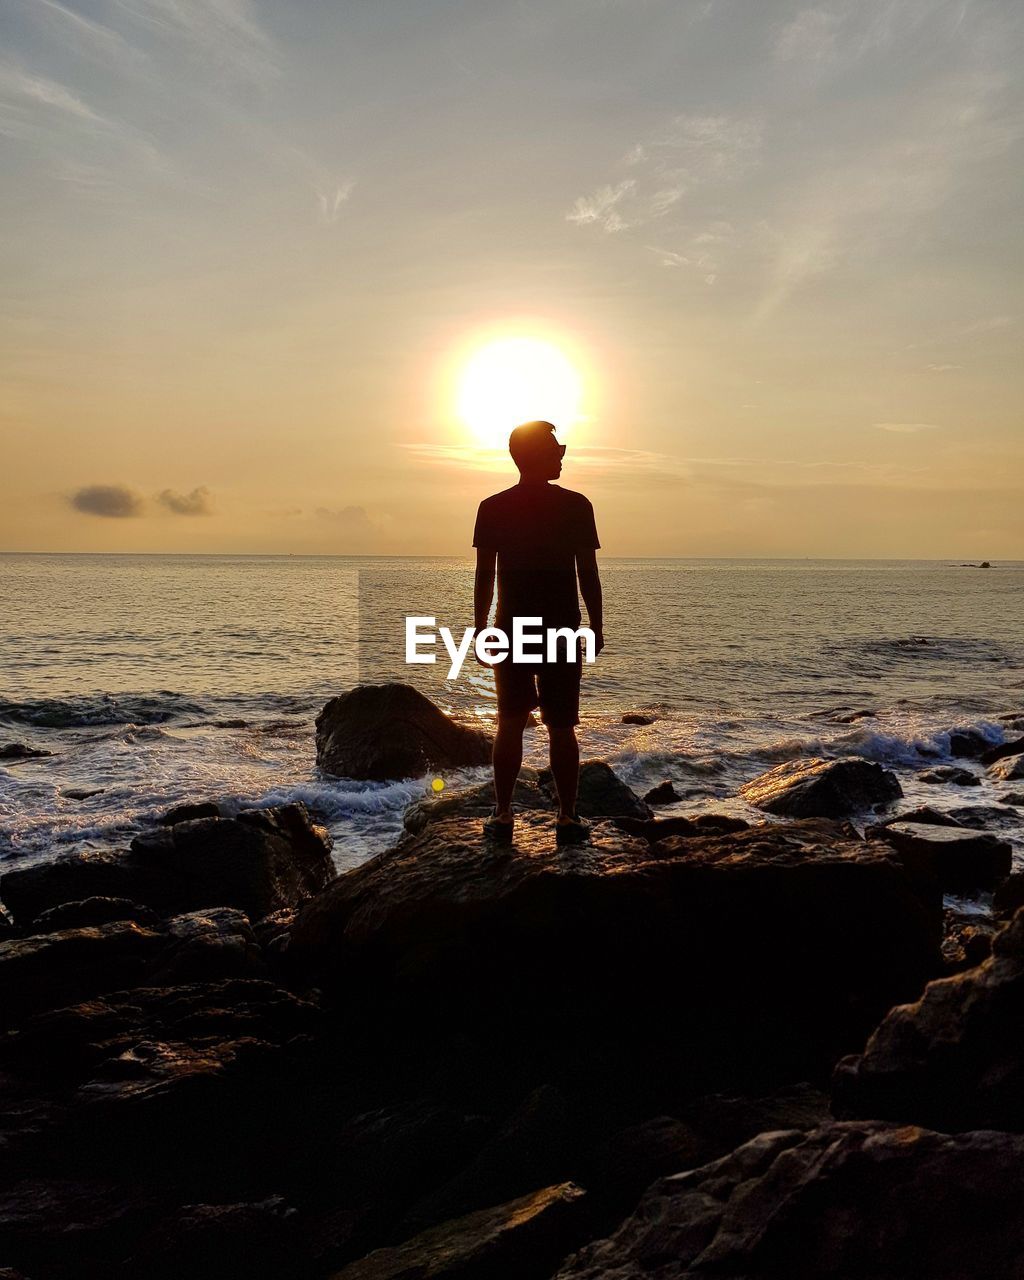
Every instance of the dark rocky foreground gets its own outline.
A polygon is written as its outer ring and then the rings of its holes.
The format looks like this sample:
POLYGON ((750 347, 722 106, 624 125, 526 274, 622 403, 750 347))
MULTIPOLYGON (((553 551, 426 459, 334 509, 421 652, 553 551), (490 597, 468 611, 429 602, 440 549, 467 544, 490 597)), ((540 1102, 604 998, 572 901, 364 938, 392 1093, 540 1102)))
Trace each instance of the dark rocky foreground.
POLYGON ((891 776, 825 759, 768 773, 750 792, 774 817, 753 825, 716 815, 659 818, 600 761, 583 766, 580 806, 594 824, 588 845, 558 849, 553 842, 551 781, 542 772, 519 783, 514 844, 482 843, 478 820, 491 803, 485 787, 414 804, 398 846, 333 879, 327 840, 298 805, 222 818, 208 807, 179 812, 121 853, 82 855, 5 873, 0 893, 10 913, 0 934, 1 1083, 0 1274, 35 1280, 146 1276, 344 1277, 348 1280, 517 1280, 721 1277, 1005 1278, 1024 1275, 1024 896, 1000 842, 930 809, 897 815, 891 776), (997 888, 998 933, 944 935, 942 893, 950 884, 997 888))

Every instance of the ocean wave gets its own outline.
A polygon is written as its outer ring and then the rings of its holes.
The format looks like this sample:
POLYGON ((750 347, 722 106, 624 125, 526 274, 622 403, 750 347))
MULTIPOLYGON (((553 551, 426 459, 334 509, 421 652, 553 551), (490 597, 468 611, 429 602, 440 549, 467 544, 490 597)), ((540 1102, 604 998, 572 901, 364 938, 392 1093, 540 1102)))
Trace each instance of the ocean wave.
POLYGON ((63 698, 16 701, 0 698, 0 723, 31 725, 42 728, 64 728, 159 724, 165 723, 179 717, 207 714, 207 709, 194 699, 170 692, 152 694, 105 694, 70 696, 63 698))

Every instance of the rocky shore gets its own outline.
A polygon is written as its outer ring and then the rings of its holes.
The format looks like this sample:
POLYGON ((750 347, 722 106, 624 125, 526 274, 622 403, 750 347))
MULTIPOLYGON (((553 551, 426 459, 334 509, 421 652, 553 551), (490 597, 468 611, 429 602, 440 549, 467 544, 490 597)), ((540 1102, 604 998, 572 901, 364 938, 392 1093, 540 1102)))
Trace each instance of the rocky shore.
MULTIPOLYGON (((908 809, 893 773, 853 758, 787 760, 743 788, 763 822, 716 814, 657 816, 660 797, 640 798, 601 760, 583 765, 579 808, 593 823, 588 845, 555 847, 551 778, 526 771, 517 789, 517 832, 512 846, 481 841, 487 787, 447 792, 411 805, 395 847, 336 877, 326 834, 299 804, 222 816, 212 804, 172 812, 123 851, 82 853, 6 870, 0 879, 0 989, 3 1164, 0 1168, 0 1277, 338 1277, 344 1280, 681 1280, 686 1276, 1001 1279, 1024 1275, 1024 892, 998 825, 970 826, 940 807, 908 809), (946 893, 995 893, 992 915, 956 916, 943 908, 946 893)), ((414 691, 393 685, 334 698, 317 722, 322 765, 375 776, 479 762, 480 733, 451 725, 414 691)), ((1024 768, 1024 738, 995 747, 964 741, 961 754, 1015 805, 1024 768)))

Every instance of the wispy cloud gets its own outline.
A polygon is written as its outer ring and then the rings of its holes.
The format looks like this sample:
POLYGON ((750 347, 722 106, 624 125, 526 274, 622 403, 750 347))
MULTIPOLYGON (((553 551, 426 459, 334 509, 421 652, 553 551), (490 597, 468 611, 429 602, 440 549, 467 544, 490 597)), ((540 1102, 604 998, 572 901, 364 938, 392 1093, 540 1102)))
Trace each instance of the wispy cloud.
POLYGON ((323 225, 332 225, 336 223, 343 207, 348 201, 355 187, 355 182, 351 180, 338 184, 329 192, 317 191, 317 206, 320 220, 323 225))
POLYGON ((880 422, 872 425, 877 429, 898 434, 912 434, 941 429, 935 424, 917 423, 880 422))
POLYGON ((252 6, 244 0, 114 0, 119 8, 130 18, 162 39, 183 45, 193 57, 219 66, 231 74, 258 81, 281 74, 280 59, 275 44, 256 19, 252 6))
POLYGON ((206 486, 199 486, 186 495, 166 488, 157 495, 158 503, 174 515, 185 516, 208 516, 212 514, 212 496, 206 486))
POLYGON ((622 216, 621 205, 633 192, 636 186, 634 179, 626 179, 613 186, 608 185, 600 188, 590 195, 578 197, 572 208, 566 215, 566 220, 580 226, 599 225, 605 232, 613 233, 623 230, 632 223, 622 216))

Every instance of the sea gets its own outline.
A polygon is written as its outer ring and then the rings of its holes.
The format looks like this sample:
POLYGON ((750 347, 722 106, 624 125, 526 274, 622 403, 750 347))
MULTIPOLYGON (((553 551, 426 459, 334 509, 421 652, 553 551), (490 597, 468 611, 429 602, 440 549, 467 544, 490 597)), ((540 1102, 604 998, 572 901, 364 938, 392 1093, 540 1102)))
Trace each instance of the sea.
MULTIPOLYGON (((492 672, 470 660, 454 681, 439 641, 436 664, 405 664, 405 618, 430 616, 459 635, 472 621, 472 563, 466 558, 388 558, 319 556, 0 554, 0 747, 13 741, 52 754, 19 761, 0 759, 0 862, 23 864, 79 849, 121 848, 174 804, 210 799, 226 812, 301 800, 330 831, 340 872, 394 843, 407 805, 432 788, 436 776, 373 783, 329 776, 316 765, 314 719, 327 700, 357 684, 396 679, 414 683, 457 719, 487 727, 496 716, 492 672)), ((959 760, 980 778, 979 786, 937 786, 920 779, 921 772, 949 761, 950 733, 975 728, 993 745, 1024 733, 1024 562, 998 562, 985 570, 950 560, 602 559, 607 649, 583 674, 581 744, 584 758, 604 758, 639 792, 670 778, 682 799, 662 813, 724 812, 760 819, 737 794, 739 785, 786 759, 853 754, 896 771, 910 807, 920 803, 991 810, 978 818, 1013 842, 1017 861, 1024 864, 1024 810, 995 804, 1024 783, 994 783, 979 765, 959 760), (628 713, 641 713, 651 724, 622 723, 628 713)), ((526 764, 544 764, 545 731, 527 731, 526 764)), ((486 769, 444 774, 446 788, 482 780, 486 769)))

